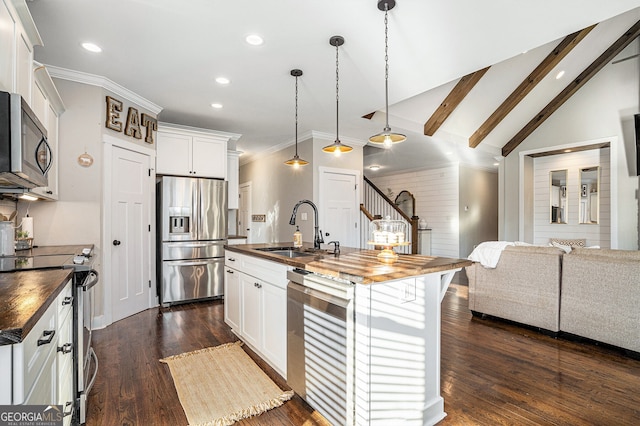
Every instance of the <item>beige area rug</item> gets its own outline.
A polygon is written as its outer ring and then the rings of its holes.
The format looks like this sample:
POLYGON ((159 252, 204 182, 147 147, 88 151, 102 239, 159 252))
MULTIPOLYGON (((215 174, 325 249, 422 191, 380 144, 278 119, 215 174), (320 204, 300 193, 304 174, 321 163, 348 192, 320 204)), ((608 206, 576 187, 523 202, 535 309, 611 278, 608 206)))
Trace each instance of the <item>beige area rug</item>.
POLYGON ((168 365, 174 381, 178 396, 190 425, 230 425, 241 419, 257 415, 281 405, 293 396, 294 391, 282 391, 255 363, 241 348, 241 341, 181 354, 159 360, 168 365))

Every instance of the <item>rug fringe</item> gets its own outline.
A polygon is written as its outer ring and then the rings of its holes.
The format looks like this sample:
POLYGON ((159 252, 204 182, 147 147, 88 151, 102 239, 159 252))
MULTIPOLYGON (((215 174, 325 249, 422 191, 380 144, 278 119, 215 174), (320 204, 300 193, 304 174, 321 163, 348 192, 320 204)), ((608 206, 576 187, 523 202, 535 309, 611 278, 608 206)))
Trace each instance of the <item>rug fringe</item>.
POLYGON ((176 355, 167 357, 159 360, 162 363, 167 363, 174 360, 183 358, 201 353, 212 351, 221 350, 234 346, 242 346, 244 342, 240 341, 233 342, 224 344, 213 347, 209 347, 189 352, 183 353, 176 355))
POLYGON ((228 426, 233 424, 237 421, 243 419, 261 414, 271 409, 276 408, 292 398, 294 394, 294 391, 283 391, 280 395, 268 401, 263 402, 239 411, 232 413, 227 416, 216 419, 212 421, 196 425, 197 426, 228 426))

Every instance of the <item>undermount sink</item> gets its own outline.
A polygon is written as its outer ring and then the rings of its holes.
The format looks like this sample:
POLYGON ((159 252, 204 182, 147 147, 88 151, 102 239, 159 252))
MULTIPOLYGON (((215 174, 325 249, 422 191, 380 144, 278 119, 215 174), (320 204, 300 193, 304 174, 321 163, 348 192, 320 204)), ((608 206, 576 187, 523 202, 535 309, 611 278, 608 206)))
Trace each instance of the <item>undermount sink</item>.
POLYGON ((313 256, 314 254, 313 252, 309 252, 301 251, 293 247, 268 247, 264 248, 258 248, 255 250, 267 252, 273 254, 282 256, 292 258, 307 256, 313 256))

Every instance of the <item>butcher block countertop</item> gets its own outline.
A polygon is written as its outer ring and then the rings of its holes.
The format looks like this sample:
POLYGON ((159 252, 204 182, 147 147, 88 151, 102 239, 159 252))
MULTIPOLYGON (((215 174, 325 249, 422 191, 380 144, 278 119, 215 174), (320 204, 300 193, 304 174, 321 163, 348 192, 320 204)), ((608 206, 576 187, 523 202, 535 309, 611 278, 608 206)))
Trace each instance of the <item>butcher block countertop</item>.
POLYGON ((73 269, 46 269, 40 270, 0 273, 0 327, 0 345, 18 343, 22 341, 64 288, 64 285, 73 273, 73 269))
POLYGON ((259 250, 260 248, 279 247, 291 247, 293 243, 281 243, 277 244, 251 244, 226 246, 226 250, 274 261, 316 273, 331 276, 360 284, 369 284, 401 279, 409 277, 462 268, 472 264, 470 260, 418 255, 400 254, 398 260, 391 264, 386 264, 379 261, 377 257, 379 251, 341 247, 340 254, 336 256, 329 250, 313 251, 312 245, 306 244, 298 251, 311 251, 314 255, 291 258, 259 250))

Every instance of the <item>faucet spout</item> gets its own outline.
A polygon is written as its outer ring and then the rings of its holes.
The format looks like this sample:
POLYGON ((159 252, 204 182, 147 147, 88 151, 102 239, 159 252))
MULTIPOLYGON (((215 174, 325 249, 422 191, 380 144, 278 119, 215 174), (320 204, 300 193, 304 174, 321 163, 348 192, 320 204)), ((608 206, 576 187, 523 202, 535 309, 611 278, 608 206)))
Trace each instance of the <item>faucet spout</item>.
POLYGON ((314 212, 314 249, 320 249, 320 245, 324 242, 321 232, 319 229, 318 210, 315 204, 311 201, 306 199, 300 201, 294 206, 291 218, 289 222, 290 225, 295 225, 298 207, 302 204, 309 204, 312 208, 314 212))

